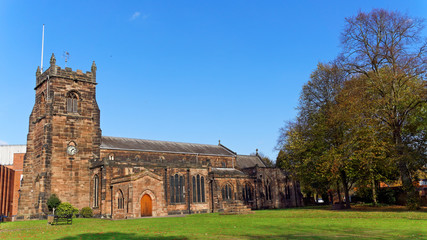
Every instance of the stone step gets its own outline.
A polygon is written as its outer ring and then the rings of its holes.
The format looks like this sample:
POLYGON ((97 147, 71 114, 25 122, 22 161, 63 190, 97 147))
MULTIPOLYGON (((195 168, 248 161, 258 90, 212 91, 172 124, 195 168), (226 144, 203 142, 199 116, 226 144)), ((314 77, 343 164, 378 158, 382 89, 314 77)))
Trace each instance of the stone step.
POLYGON ((242 201, 238 200, 234 200, 232 201, 226 202, 222 204, 223 212, 220 214, 225 215, 244 214, 246 214, 253 213, 250 207, 246 206, 242 201))

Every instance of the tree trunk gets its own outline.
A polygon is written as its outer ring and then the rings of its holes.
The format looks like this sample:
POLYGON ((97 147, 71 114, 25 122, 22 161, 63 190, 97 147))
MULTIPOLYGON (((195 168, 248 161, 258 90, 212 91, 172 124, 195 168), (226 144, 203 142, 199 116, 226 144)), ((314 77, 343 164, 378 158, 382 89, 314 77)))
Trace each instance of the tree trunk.
POLYGON ((340 206, 342 203, 341 192, 340 191, 339 182, 337 181, 336 185, 337 183, 337 193, 340 206))
POLYGON ((345 204, 347 209, 350 209, 351 207, 350 203, 349 190, 348 183, 347 179, 346 172, 342 170, 341 173, 342 184, 343 184, 345 196, 345 204))
POLYGON ((407 199, 406 206, 411 210, 415 210, 420 208, 420 201, 418 193, 415 187, 412 183, 412 179, 409 168, 408 169, 406 157, 403 150, 401 132, 400 128, 396 127, 393 134, 397 157, 398 157, 398 163, 397 163, 401 178, 404 192, 407 194, 407 199))
POLYGON ((376 189, 375 180, 373 172, 371 172, 372 188, 373 204, 375 207, 377 204, 377 198, 376 189))
POLYGON ((400 160, 398 164, 398 166, 400 173, 404 192, 406 192, 407 196, 406 206, 407 206, 409 210, 414 210, 419 209, 420 205, 420 203, 418 193, 415 187, 412 183, 412 181, 410 173, 405 161, 404 160, 400 160))

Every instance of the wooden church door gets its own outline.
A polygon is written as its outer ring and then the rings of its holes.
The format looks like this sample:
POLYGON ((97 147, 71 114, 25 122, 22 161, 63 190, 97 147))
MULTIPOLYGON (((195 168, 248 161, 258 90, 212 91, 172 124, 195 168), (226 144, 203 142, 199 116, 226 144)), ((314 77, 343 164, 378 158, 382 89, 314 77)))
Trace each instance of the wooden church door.
POLYGON ((141 216, 152 216, 152 201, 151 197, 147 194, 145 194, 141 199, 141 216))

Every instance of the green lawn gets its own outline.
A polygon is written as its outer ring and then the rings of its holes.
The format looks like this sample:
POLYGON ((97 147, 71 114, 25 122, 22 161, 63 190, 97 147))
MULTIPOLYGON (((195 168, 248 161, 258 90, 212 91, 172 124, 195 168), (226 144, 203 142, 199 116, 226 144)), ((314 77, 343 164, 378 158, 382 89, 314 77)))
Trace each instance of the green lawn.
POLYGON ((72 225, 49 226, 46 220, 5 223, 0 223, 0 239, 112 239, 239 239, 257 239, 261 238, 278 239, 328 239, 332 238, 349 239, 363 238, 368 239, 427 239, 427 211, 406 212, 401 209, 379 208, 362 208, 344 211, 332 211, 325 208, 314 209, 302 208, 300 209, 272 210, 257 211, 249 215, 230 215, 208 214, 189 215, 184 217, 151 218, 115 221, 98 219, 74 219, 72 225))

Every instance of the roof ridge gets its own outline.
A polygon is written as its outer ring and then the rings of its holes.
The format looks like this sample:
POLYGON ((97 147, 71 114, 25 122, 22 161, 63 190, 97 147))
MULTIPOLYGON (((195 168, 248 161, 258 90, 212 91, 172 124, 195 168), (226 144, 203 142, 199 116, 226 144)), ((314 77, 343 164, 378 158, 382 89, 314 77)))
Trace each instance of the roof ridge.
POLYGON ((223 148, 227 151, 233 154, 233 155, 237 155, 238 154, 227 147, 223 145, 220 143, 217 145, 223 148))
POLYGON ((209 144, 193 143, 184 142, 172 141, 159 140, 145 139, 137 138, 121 137, 105 136, 101 136, 104 137, 115 138, 124 139, 137 140, 141 140, 157 142, 175 143, 187 144, 202 145, 207 146, 211 146, 220 147, 220 146, 213 144, 209 144))

